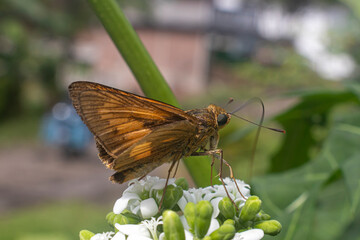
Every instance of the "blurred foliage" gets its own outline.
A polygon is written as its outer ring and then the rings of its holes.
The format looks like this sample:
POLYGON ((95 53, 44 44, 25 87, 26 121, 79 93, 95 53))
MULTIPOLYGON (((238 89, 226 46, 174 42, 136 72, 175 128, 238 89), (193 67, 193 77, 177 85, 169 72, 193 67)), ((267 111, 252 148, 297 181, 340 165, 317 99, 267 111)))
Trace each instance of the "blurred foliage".
POLYGON ((24 2, 20 0, 5 0, 0 3, 0 111, 0 122, 12 117, 43 112, 45 108, 62 98, 64 94, 59 85, 60 71, 68 64, 75 64, 71 51, 71 39, 77 32, 79 28, 86 24, 89 15, 82 1, 60 1, 32 0, 24 2))
POLYGON ((339 91, 334 91, 324 90, 311 92, 307 91, 302 92, 298 97, 300 98, 300 102, 283 113, 275 117, 275 120, 278 121, 287 132, 284 138, 280 149, 271 160, 271 164, 270 171, 273 172, 285 171, 299 166, 309 161, 311 157, 311 153, 317 153, 322 146, 323 138, 328 134, 327 132, 329 128, 329 119, 334 108, 342 104, 350 103, 359 104, 359 100, 356 94, 350 88, 349 90, 339 91))
POLYGON ((0 231, 1 239, 12 240, 68 240, 77 239, 79 230, 86 226, 98 232, 102 231, 105 229, 110 229, 104 218, 104 213, 109 206, 103 207, 86 203, 72 202, 51 204, 19 210, 8 214, 2 214, 0 218, 0 231))
POLYGON ((255 178, 252 185, 256 193, 262 197, 267 208, 283 225, 282 239, 352 239, 360 234, 359 229, 355 230, 353 224, 356 219, 360 219, 359 204, 358 200, 360 187, 358 174, 360 169, 360 150, 359 146, 360 138, 360 115, 359 106, 360 86, 355 84, 350 86, 346 89, 337 93, 324 91, 310 94, 305 94, 300 103, 288 111, 278 116, 277 119, 290 127, 287 133, 293 137, 286 138, 281 148, 290 147, 292 152, 285 155, 283 150, 278 151, 277 162, 282 155, 282 162, 275 163, 283 166, 273 166, 274 171, 283 171, 279 173, 275 173, 255 178), (328 131, 320 145, 318 141, 310 141, 310 144, 302 142, 297 148, 290 145, 299 143, 297 138, 307 141, 301 136, 314 134, 314 129, 326 123, 328 131), (299 121, 305 121, 315 114, 314 109, 318 109, 317 113, 324 115, 320 119, 327 118, 320 125, 318 121, 307 121, 308 126, 306 130, 302 129, 296 129, 299 121), (303 153, 310 147, 318 147, 322 146, 310 162, 303 153), (335 110, 336 103, 344 105, 341 109, 335 110), (303 156, 303 163, 299 162, 298 156, 303 156), (294 122, 294 115, 299 120, 294 122), (288 170, 288 169, 299 165, 299 167, 288 170), (312 103, 313 107, 308 107, 312 103), (347 231, 351 230, 351 234, 347 231))

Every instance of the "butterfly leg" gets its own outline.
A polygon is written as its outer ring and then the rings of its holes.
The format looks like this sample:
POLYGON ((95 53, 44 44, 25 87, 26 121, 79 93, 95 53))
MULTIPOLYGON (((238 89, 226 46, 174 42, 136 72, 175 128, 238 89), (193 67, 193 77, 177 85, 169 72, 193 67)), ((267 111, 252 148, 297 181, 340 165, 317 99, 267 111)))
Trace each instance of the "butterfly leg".
POLYGON ((163 192, 160 202, 158 210, 160 212, 161 207, 163 203, 165 194, 166 192, 167 187, 169 178, 172 170, 176 163, 177 162, 180 160, 174 160, 171 164, 169 170, 168 169, 168 174, 166 179, 165 186, 163 190, 163 192))
POLYGON ((177 172, 179 166, 180 160, 181 159, 177 160, 177 162, 175 170, 173 176, 174 179, 177 172))
MULTIPOLYGON (((221 181, 225 191, 228 197, 231 201, 237 210, 238 208, 234 201, 230 195, 226 187, 225 183, 223 179, 222 172, 223 161, 225 161, 223 158, 223 150, 221 149, 213 149, 215 150, 210 150, 202 152, 196 152, 192 153, 192 156, 212 156, 213 160, 212 159, 211 168, 213 165, 215 157, 219 158, 220 160, 220 170, 219 177, 221 181)), ((211 176, 212 178, 212 174, 211 172, 211 176)), ((227 161, 226 163, 228 164, 227 161)), ((232 172, 232 169, 231 170, 232 172)))
POLYGON ((212 154, 211 170, 211 176, 210 181, 212 188, 213 186, 213 166, 215 162, 215 158, 212 154))
POLYGON ((234 182, 237 189, 240 194, 245 200, 247 199, 242 193, 239 188, 235 178, 233 172, 231 165, 224 159, 223 160, 224 164, 229 168, 230 172, 230 177, 234 182))
POLYGON ((142 180, 143 179, 148 175, 146 174, 144 175, 139 178, 138 177, 138 181, 142 180))

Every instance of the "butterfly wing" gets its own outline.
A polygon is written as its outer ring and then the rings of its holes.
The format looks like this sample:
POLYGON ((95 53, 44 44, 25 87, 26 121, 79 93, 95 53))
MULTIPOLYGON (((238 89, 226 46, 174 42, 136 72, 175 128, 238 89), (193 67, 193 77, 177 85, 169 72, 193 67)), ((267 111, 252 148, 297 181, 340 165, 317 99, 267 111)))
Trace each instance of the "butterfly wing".
POLYGON ((184 154, 188 153, 190 144, 196 133, 196 129, 195 125, 191 124, 186 120, 175 122, 159 127, 138 142, 127 149, 112 163, 111 168, 117 171, 111 178, 112 181, 121 183, 134 178, 142 177, 155 168, 166 162, 173 161, 178 161, 184 154))
MULTIPOLYGON (((113 163, 116 158, 117 164, 124 165, 128 164, 129 159, 136 159, 136 157, 131 158, 130 154, 127 161, 124 157, 117 159, 120 155, 124 156, 123 152, 132 153, 126 150, 131 148, 134 152, 140 149, 139 141, 149 134, 154 133, 148 138, 147 142, 155 140, 156 135, 164 132, 156 129, 173 123, 184 121, 188 127, 194 128, 196 120, 182 110, 167 104, 123 91, 95 83, 87 82, 74 82, 69 87, 70 97, 77 112, 89 129, 95 136, 100 158, 112 169, 114 165, 113 163)), ((143 153, 147 149, 143 145, 143 153)), ((136 155, 138 160, 143 159, 136 155)))

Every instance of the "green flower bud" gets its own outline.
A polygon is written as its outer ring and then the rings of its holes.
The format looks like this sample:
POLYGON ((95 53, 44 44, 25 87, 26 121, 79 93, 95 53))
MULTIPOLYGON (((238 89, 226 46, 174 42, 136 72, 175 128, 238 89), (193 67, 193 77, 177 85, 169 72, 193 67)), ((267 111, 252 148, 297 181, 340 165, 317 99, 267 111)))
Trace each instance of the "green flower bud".
POLYGON ((240 218, 240 220, 244 222, 249 221, 254 219, 257 213, 259 213, 259 212, 261 208, 261 200, 256 196, 251 196, 246 200, 245 204, 241 210, 239 218, 240 218))
POLYGON ((254 220, 255 222, 259 221, 270 220, 271 218, 272 217, 268 214, 267 214, 262 210, 255 216, 254 220))
POLYGON ((189 189, 189 185, 186 179, 184 178, 178 178, 175 182, 176 185, 180 187, 184 190, 188 190, 189 189))
POLYGON ((185 207, 184 211, 184 215, 189 226, 190 230, 190 232, 194 233, 194 228, 196 213, 195 214, 196 209, 195 204, 196 203, 190 202, 189 201, 185 207))
POLYGON ((114 226, 114 220, 117 214, 113 213, 114 212, 110 212, 106 215, 106 219, 109 225, 114 226))
MULTIPOLYGON (((172 209, 177 203, 182 196, 183 194, 183 190, 181 187, 172 185, 168 185, 166 189, 165 195, 163 201, 161 208, 161 210, 166 209, 172 209)), ((158 205, 159 205, 162 198, 163 192, 163 190, 160 190, 156 191, 155 199, 158 205)))
POLYGON ((235 226, 235 221, 233 219, 229 219, 227 220, 222 224, 229 224, 235 226))
POLYGON ((209 228, 211 221, 211 217, 213 212, 213 208, 210 202, 208 201, 202 200, 196 204, 195 217, 195 235, 200 238, 203 238, 207 232, 209 228))
POLYGON ((232 202, 228 197, 224 197, 219 203, 218 206, 221 214, 227 219, 234 219, 236 211, 235 207, 232 202))
POLYGON ((90 240, 91 237, 95 235, 95 234, 87 230, 82 230, 79 232, 79 236, 80 240, 90 240))
POLYGON ((210 236, 206 236, 201 240, 212 240, 210 236))
POLYGON ((142 221, 142 219, 138 216, 135 214, 134 214, 128 210, 124 210, 121 214, 117 214, 114 218, 113 221, 113 225, 115 225, 115 223, 119 223, 120 225, 129 224, 136 224, 142 221))
POLYGON ((149 193, 149 191, 147 191, 143 190, 143 191, 138 193, 138 195, 142 201, 143 200, 150 198, 149 193))
POLYGON ((225 225, 226 220, 224 223, 224 224, 220 226, 220 228, 219 228, 210 234, 211 240, 229 240, 233 238, 236 232, 235 226, 233 224, 229 223, 226 223, 225 225))
POLYGON ((280 223, 281 222, 279 222, 275 220, 269 220, 267 221, 262 221, 258 223, 255 224, 254 228, 258 228, 263 230, 265 234, 271 235, 274 236, 281 232, 282 227, 280 223))
POLYGON ((167 210, 162 213, 163 218, 163 227, 165 234, 166 240, 185 240, 185 234, 184 229, 179 216, 175 212, 170 210, 167 210))

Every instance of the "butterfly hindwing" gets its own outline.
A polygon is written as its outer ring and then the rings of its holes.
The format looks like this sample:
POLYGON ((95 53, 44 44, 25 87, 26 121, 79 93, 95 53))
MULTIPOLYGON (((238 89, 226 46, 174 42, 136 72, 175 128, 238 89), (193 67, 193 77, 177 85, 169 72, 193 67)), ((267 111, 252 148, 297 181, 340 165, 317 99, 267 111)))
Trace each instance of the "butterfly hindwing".
POLYGON ((194 125, 190 125, 189 122, 184 120, 168 124, 157 129, 129 148, 125 151, 115 160, 111 166, 111 168, 117 171, 111 178, 113 181, 122 182, 135 178, 142 177, 157 167, 166 162, 177 161, 184 155, 186 155, 189 144, 196 133, 196 128, 194 125))
POLYGON ((158 128, 122 153, 114 162, 111 168, 117 171, 122 171, 128 168, 131 168, 139 164, 146 164, 150 162, 155 161, 159 163, 159 165, 170 160, 179 153, 183 156, 186 152, 186 148, 189 144, 190 141, 196 133, 196 127, 185 120, 164 125, 158 128))

